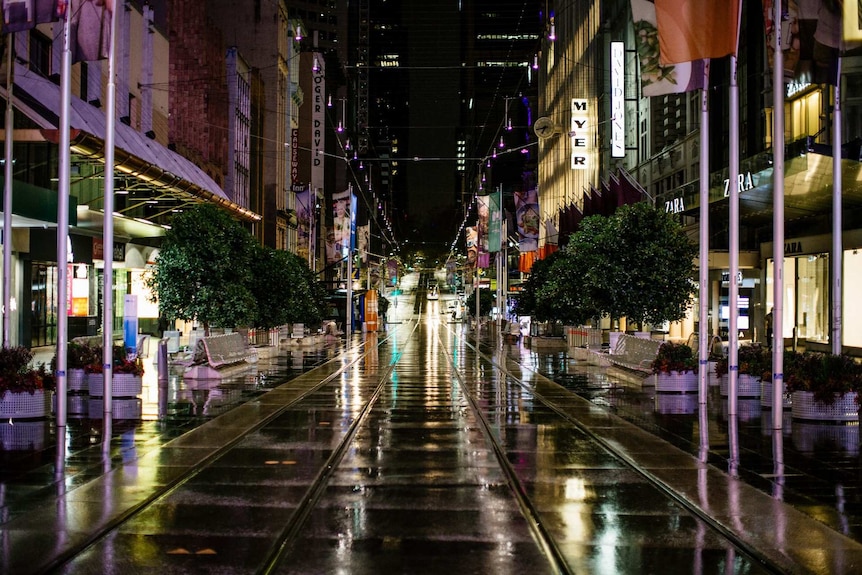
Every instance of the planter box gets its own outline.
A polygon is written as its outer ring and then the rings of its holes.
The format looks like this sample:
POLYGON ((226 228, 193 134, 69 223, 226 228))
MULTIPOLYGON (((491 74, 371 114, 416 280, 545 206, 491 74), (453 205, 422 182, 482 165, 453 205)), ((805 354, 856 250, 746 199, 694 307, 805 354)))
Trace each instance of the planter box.
MULTIPOLYGON (((142 377, 126 373, 114 373, 112 379, 112 397, 133 397, 141 394, 142 390, 142 377)), ((104 378, 102 373, 94 373, 87 376, 89 396, 104 397, 104 378)))
POLYGON ((7 392, 0 401, 0 419, 33 418, 39 418, 49 416, 51 413, 53 393, 41 390, 31 394, 26 392, 22 393, 11 393, 7 392))
POLYGON ((83 368, 71 368, 67 370, 67 391, 73 392, 88 391, 88 383, 85 372, 83 368))
MULTIPOLYGON (((768 408, 773 408, 773 381, 768 382, 761 382, 761 406, 768 408)), ((785 391, 782 404, 784 408, 790 408, 792 404, 791 397, 791 393, 785 391)))
POLYGON ((858 422, 857 392, 849 392, 840 397, 830 406, 814 400, 813 392, 797 391, 792 393, 792 415, 793 419, 834 422, 858 422))
MULTIPOLYGON (((737 397, 761 398, 761 387, 761 382, 760 378, 749 374, 738 374, 737 383, 737 397)), ((720 378, 720 393, 723 398, 729 396, 729 375, 725 374, 720 378)))
POLYGON ((698 374, 693 372, 675 372, 661 373, 650 375, 646 380, 651 380, 655 386, 656 392, 674 392, 681 393, 694 392, 698 391, 698 374))

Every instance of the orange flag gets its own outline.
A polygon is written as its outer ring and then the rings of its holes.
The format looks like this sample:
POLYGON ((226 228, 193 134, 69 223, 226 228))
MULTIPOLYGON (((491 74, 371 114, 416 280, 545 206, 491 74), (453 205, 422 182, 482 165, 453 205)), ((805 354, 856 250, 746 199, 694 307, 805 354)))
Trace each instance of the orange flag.
POLYGON ((719 57, 737 53, 739 29, 740 0, 655 0, 656 17, 658 31, 661 63, 665 65, 719 57))

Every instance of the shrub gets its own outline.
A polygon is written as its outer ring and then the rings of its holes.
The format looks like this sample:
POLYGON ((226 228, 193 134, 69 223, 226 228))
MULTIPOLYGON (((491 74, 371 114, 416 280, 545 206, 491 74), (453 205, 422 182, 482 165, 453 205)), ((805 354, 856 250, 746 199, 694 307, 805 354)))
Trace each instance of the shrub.
POLYGON ((683 343, 665 342, 660 347, 656 358, 652 364, 652 369, 653 373, 669 373, 673 371, 680 372, 698 372, 698 363, 693 351, 688 345, 683 343))
POLYGON ((54 388, 54 378, 46 369, 44 365, 34 368, 29 365, 32 360, 32 352, 22 345, 16 347, 0 348, 0 400, 4 397, 7 392, 14 393, 30 393, 31 395, 40 390, 50 390, 54 388))

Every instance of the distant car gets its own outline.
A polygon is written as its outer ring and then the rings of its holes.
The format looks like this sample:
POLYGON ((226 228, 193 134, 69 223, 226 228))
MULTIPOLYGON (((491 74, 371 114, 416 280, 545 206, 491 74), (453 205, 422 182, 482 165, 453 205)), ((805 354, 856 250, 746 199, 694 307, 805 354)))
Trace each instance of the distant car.
POLYGON ((438 291, 436 287, 432 287, 434 288, 430 288, 427 292, 427 299, 430 300, 438 300, 439 296, 438 291))

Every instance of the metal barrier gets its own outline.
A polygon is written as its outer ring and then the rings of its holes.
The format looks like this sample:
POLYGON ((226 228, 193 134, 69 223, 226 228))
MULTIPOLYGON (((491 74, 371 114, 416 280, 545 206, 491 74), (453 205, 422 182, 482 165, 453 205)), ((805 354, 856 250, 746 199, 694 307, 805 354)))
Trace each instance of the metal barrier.
POLYGON ((602 345, 602 329, 585 327, 581 326, 577 327, 568 326, 565 328, 567 344, 570 347, 584 347, 592 349, 599 349, 602 345))

